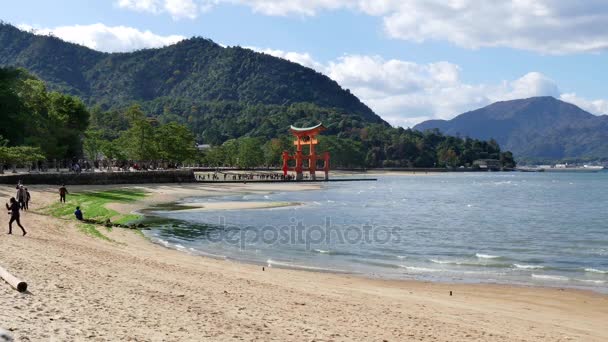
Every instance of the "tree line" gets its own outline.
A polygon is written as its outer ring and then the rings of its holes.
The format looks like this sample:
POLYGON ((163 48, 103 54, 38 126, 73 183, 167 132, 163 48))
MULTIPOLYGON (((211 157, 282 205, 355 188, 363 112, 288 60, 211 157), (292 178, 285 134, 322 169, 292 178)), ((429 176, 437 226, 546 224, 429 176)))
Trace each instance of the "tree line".
POLYGON ((223 101, 199 103, 159 99, 116 109, 103 109, 100 105, 89 109, 76 97, 47 90, 44 83, 22 69, 0 68, 0 110, 3 120, 0 130, 0 164, 5 165, 29 165, 41 161, 71 161, 86 159, 97 167, 134 166, 145 168, 174 167, 184 163, 212 166, 232 166, 246 168, 261 166, 276 167, 281 165, 282 151, 294 152, 293 138, 289 133, 290 124, 305 126, 322 122, 328 128, 319 138, 318 152, 330 151, 332 167, 362 168, 379 167, 470 167, 476 159, 499 159, 505 167, 515 167, 515 162, 510 152, 503 152, 495 141, 482 141, 474 139, 446 136, 435 130, 423 132, 409 129, 391 127, 383 123, 371 124, 334 108, 322 108, 310 103, 297 103, 286 105, 268 105, 223 101), (196 148, 196 142, 210 144, 211 148, 200 150, 196 148))

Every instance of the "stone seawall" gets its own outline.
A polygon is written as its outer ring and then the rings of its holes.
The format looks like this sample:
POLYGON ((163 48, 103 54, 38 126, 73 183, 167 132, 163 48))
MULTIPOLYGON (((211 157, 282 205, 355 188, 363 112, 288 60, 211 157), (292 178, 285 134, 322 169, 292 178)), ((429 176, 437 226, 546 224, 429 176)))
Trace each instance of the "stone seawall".
POLYGON ((127 172, 101 172, 91 173, 83 172, 79 174, 73 173, 24 173, 16 174, 6 173, 0 176, 0 184, 16 184, 19 180, 25 185, 41 184, 58 185, 62 184, 71 185, 97 185, 120 184, 170 183, 195 182, 194 172, 191 170, 173 170, 169 171, 149 171, 127 172))

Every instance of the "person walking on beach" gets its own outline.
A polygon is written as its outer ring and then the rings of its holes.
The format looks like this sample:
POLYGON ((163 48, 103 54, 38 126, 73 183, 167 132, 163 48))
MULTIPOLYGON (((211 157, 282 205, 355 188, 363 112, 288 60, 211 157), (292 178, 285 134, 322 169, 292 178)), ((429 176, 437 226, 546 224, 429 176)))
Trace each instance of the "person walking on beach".
POLYGON ((25 210, 25 204, 27 196, 27 193, 24 186, 22 185, 21 184, 18 190, 16 195, 17 199, 20 209, 25 210))
POLYGON ((59 188, 60 200, 60 202, 65 203, 66 201, 66 194, 70 193, 67 190, 67 189, 64 184, 59 188))
POLYGON ((31 195, 28 190, 29 189, 25 188, 26 195, 25 204, 25 210, 29 210, 29 202, 31 199, 31 195))
POLYGON ((23 233, 24 237, 27 233, 22 225, 21 226, 20 219, 20 206, 18 202, 16 201, 14 197, 13 196, 10 200, 10 206, 6 202, 6 207, 9 212, 11 216, 9 222, 9 233, 7 234, 12 234, 12 223, 16 221, 18 226, 20 227, 23 233))

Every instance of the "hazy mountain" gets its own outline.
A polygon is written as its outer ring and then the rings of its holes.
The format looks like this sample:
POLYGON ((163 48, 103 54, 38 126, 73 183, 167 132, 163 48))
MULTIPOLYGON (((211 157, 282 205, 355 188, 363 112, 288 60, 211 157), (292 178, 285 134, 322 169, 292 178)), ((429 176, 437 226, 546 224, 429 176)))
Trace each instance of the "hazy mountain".
POLYGON ((513 152, 517 157, 547 159, 580 158, 608 158, 608 115, 597 116, 587 112, 572 104, 561 101, 552 97, 535 97, 533 98, 498 102, 482 108, 462 114, 450 120, 429 120, 417 125, 413 128, 419 130, 438 129, 445 134, 465 136, 480 139, 494 139, 504 148, 513 152))

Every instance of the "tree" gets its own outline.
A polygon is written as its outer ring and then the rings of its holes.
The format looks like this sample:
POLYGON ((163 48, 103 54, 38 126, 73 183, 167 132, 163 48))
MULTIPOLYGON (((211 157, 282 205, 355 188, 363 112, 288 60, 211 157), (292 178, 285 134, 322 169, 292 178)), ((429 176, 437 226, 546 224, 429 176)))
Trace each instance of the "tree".
POLYGON ((85 138, 83 142, 83 147, 86 157, 91 160, 96 161, 100 159, 102 155, 102 149, 104 142, 101 137, 102 135, 101 131, 89 129, 84 134, 85 138))
POLYGON ((160 126, 156 131, 156 139, 158 146, 158 153, 160 160, 167 161, 174 163, 181 163, 187 160, 191 160, 195 158, 197 152, 195 138, 193 134, 186 126, 175 123, 170 123, 160 126))
POLYGON ((129 121, 130 128, 122 132, 120 136, 116 141, 129 159, 143 162, 156 160, 158 156, 158 151, 155 139, 156 137, 151 121, 146 118, 139 105, 133 105, 127 110, 125 114, 129 121))
POLYGON ((247 137, 238 139, 238 150, 236 166, 243 168, 251 168, 263 165, 264 159, 264 154, 261 147, 259 139, 253 138, 249 138, 247 137))

